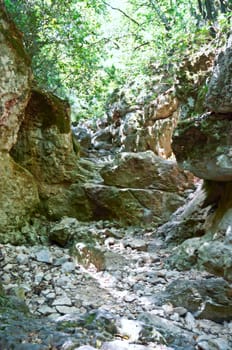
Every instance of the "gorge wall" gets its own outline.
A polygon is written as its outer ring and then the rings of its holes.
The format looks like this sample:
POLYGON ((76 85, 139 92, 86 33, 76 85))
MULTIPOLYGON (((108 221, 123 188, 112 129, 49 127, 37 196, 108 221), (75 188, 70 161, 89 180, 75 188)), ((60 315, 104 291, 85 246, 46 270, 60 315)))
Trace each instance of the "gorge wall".
POLYGON ((170 264, 180 269, 185 268, 190 268, 194 265, 207 270, 212 273, 232 281, 232 252, 231 248, 232 238, 232 159, 231 155, 232 145, 232 51, 231 43, 232 37, 230 34, 228 42, 217 58, 209 85, 206 101, 208 112, 201 116, 180 122, 174 134, 172 146, 179 165, 204 180, 203 186, 199 188, 187 205, 174 214, 170 222, 159 228, 159 232, 165 236, 167 242, 177 242, 181 243, 175 250, 170 260, 170 264))
MULTIPOLYGON (((171 214, 184 204, 188 195, 194 188, 195 179, 191 173, 207 180, 207 191, 204 191, 204 207, 211 212, 207 203, 215 207, 215 195, 218 207, 225 209, 215 211, 212 221, 221 220, 223 215, 230 212, 231 200, 223 194, 224 188, 230 189, 230 115, 230 78, 226 78, 227 86, 221 96, 217 95, 224 78, 214 74, 208 96, 208 105, 212 112, 192 122, 186 121, 179 123, 171 147, 171 137, 180 117, 183 113, 183 104, 187 105, 188 98, 181 100, 182 92, 162 84, 156 86, 156 97, 145 102, 139 97, 132 106, 124 92, 111 103, 105 117, 95 124, 89 121, 78 125, 71 131, 70 110, 68 103, 51 94, 33 87, 30 62, 23 48, 21 35, 7 16, 2 4, 0 8, 1 41, 0 92, 0 152, 1 162, 0 201, 0 241, 14 243, 27 241, 27 225, 33 225, 34 220, 58 220, 65 216, 85 221, 94 220, 116 220, 123 225, 151 225, 155 227, 168 221, 171 214), (172 146, 179 163, 184 169, 177 166, 172 153, 172 146), (221 102, 214 105, 215 93, 221 102), (208 157, 214 146, 214 156, 208 157)), ((205 80, 210 71, 214 55, 204 53, 195 60, 191 67, 194 77, 197 68, 201 67, 200 81, 205 80)), ((224 75, 230 73, 230 45, 221 55, 214 70, 224 75)), ((198 230, 199 223, 195 221, 194 232, 205 232, 204 226, 198 230)), ((192 99, 198 94, 192 89, 192 99)), ((208 216, 204 214, 200 222, 204 221, 208 216)), ((185 237, 190 238, 192 233, 185 233, 185 237)), ((182 79, 187 85, 186 77, 182 79)), ((172 233, 176 232, 172 225, 172 233)))
POLYGON ((2 242, 21 243, 27 240, 27 232, 35 220, 58 220, 65 216, 72 217, 82 220, 114 219, 125 225, 163 224, 177 208, 184 203, 185 191, 193 185, 193 177, 176 166, 175 161, 165 159, 172 155, 170 144, 171 135, 178 118, 178 101, 171 90, 162 93, 158 98, 141 109, 126 106, 125 113, 113 103, 108 115, 113 125, 106 125, 95 133, 93 141, 98 151, 94 158, 83 158, 83 148, 80 140, 73 143, 70 118, 70 109, 68 103, 51 94, 33 87, 30 61, 24 50, 21 35, 8 17, 2 4, 0 10, 1 35, 0 100, 0 131, 1 135, 0 148, 1 166, 0 197, 1 202, 0 213, 0 238, 2 242), (111 134, 108 149, 113 155, 109 162, 100 163, 100 154, 111 134), (113 157, 118 150, 120 151, 117 157, 113 157), (119 182, 115 182, 115 176, 119 182))

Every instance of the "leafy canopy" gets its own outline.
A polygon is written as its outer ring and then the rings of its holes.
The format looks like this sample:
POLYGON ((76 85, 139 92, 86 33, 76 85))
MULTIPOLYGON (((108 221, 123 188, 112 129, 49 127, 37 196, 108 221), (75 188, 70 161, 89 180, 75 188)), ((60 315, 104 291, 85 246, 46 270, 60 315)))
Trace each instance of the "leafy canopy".
POLYGON ((6 8, 24 35, 25 45, 32 59, 33 71, 38 85, 53 92, 62 97, 68 97, 78 112, 77 118, 102 115, 107 96, 116 88, 121 86, 129 80, 138 80, 140 85, 144 88, 148 85, 157 68, 167 72, 167 83, 171 83, 170 78, 184 56, 198 50, 200 46, 215 39, 222 30, 228 32, 232 6, 230 0, 96 0, 5 0, 6 8))

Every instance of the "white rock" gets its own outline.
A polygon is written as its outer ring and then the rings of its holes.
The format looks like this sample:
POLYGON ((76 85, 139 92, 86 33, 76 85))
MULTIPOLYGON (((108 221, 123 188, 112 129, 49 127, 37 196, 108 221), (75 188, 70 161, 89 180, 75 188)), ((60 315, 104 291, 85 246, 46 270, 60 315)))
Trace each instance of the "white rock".
POLYGON ((66 296, 62 297, 60 297, 54 300, 55 301, 51 304, 55 306, 57 305, 61 305, 70 306, 72 305, 72 303, 71 299, 66 296))
POLYGON ((26 265, 28 263, 29 259, 28 255, 24 254, 19 254, 16 258, 16 260, 19 264, 24 265, 26 265))
POLYGON ((35 253, 35 257, 37 261, 49 264, 52 264, 53 262, 53 258, 49 250, 47 249, 42 249, 40 250, 35 253))
POLYGON ((50 307, 46 305, 44 305, 40 306, 37 310, 40 314, 44 315, 48 315, 53 313, 54 311, 55 310, 50 307))
POLYGON ((75 271, 75 264, 72 262, 66 262, 64 263, 63 263, 61 268, 62 272, 67 273, 74 271, 75 271))
POLYGON ((56 310, 61 314, 69 314, 74 313, 78 311, 78 309, 74 307, 62 306, 56 306, 56 310))

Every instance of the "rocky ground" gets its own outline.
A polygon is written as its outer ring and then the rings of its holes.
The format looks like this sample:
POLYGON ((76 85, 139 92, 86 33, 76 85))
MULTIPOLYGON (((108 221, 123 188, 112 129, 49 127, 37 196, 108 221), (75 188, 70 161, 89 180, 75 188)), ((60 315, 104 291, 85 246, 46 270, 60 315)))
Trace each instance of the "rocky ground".
MULTIPOLYGON (((224 317, 225 313, 223 310, 214 322, 210 294, 203 296, 197 285, 204 283, 208 289, 213 289, 218 282, 221 286, 221 279, 204 272, 194 270, 181 272, 168 269, 167 261, 171 251, 160 238, 155 237, 155 231, 151 228, 130 227, 126 229, 105 221, 95 223, 79 224, 79 232, 84 233, 93 240, 86 243, 74 241, 68 249, 53 245, 32 247, 5 245, 1 245, 1 280, 5 293, 0 299, 0 349, 35 350, 55 349, 72 350, 81 348, 88 350, 90 346, 104 350, 143 350, 147 349, 166 350, 228 350, 232 348, 232 323, 224 317), (192 305, 183 291, 183 283, 192 290, 192 305), (208 302, 207 320, 202 310, 208 302), (175 285, 182 286, 176 295, 175 285)), ((74 228, 72 219, 66 219, 65 227, 68 223, 74 228)), ((224 307, 218 303, 217 307, 224 307)))

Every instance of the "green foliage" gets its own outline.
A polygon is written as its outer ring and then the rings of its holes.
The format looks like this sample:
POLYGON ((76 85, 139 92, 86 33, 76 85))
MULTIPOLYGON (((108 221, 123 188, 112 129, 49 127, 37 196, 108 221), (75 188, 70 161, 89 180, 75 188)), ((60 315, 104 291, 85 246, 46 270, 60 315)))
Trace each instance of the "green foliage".
POLYGON ((96 117, 103 115, 105 104, 112 92, 130 81, 136 86, 134 94, 139 94, 142 89, 151 89, 154 84, 172 85, 183 58, 191 55, 199 50, 199 48, 209 43, 216 47, 223 41, 230 29, 231 6, 230 1, 210 0, 120 0, 5 0, 6 7, 19 28, 24 34, 25 45, 32 59, 33 71, 38 85, 62 97, 68 97, 73 107, 73 119, 96 117))

